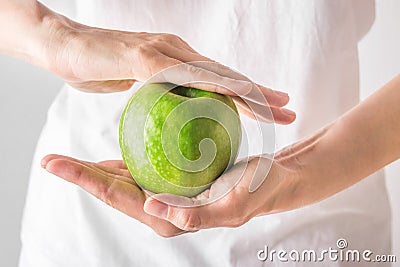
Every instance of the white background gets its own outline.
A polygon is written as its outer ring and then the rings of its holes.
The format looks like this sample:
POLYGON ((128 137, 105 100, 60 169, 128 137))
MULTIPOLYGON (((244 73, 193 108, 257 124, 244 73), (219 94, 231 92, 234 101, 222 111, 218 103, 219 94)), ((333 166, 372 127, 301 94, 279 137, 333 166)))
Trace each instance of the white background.
MULTIPOLYGON (((19 236, 20 224, 26 191, 31 160, 37 139, 46 117, 46 111, 61 85, 62 81, 49 73, 27 64, 4 56, 0 56, 0 151, 0 266, 16 266, 20 247, 19 236)), ((376 4, 376 16, 374 24, 370 31, 364 38, 359 45, 361 69, 361 94, 364 99, 400 71, 400 1, 394 0, 378 0, 376 4)), ((392 202, 394 235, 397 238, 394 243, 394 253, 400 262, 400 160, 387 168, 388 177, 387 182, 392 202)), ((72 13, 71 6, 66 13, 72 13)))

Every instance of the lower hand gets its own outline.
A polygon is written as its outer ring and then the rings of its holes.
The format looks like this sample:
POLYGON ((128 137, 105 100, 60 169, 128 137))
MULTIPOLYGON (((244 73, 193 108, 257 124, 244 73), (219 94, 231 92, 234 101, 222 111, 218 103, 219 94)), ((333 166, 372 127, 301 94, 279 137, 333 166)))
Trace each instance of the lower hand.
POLYGON ((297 207, 296 196, 296 189, 298 185, 298 179, 297 172, 285 164, 286 166, 265 157, 256 157, 246 161, 239 162, 226 173, 217 179, 210 188, 194 198, 186 198, 165 194, 149 196, 136 184, 122 161, 106 161, 98 163, 92 163, 58 155, 48 155, 42 161, 42 166, 50 172, 68 181, 76 184, 105 203, 152 228, 159 235, 169 237, 188 232, 193 232, 201 229, 219 227, 236 227, 242 225, 255 216, 281 211, 297 207), (189 205, 211 202, 207 204, 194 207, 182 207, 174 205, 169 205, 161 201, 162 197, 178 204, 189 205), (267 178, 263 175, 266 166, 271 168, 267 178), (241 176, 240 180, 236 179, 241 176))
POLYGON ((258 156, 238 162, 212 184, 210 188, 194 198, 189 198, 166 194, 150 195, 145 192, 136 184, 122 161, 108 161, 97 163, 91 163, 57 155, 48 155, 42 161, 42 166, 52 173, 68 181, 76 184, 106 203, 111 206, 151 227, 157 234, 167 237, 208 228, 223 227, 237 227, 245 223, 253 217, 263 215, 291 210, 322 200, 357 182, 341 171, 337 162, 333 162, 332 153, 336 153, 330 146, 327 151, 324 146, 332 141, 331 138, 336 135, 337 128, 343 128, 335 123, 323 129, 311 137, 287 147, 277 153, 273 159, 263 156, 258 156))
POLYGON ((43 159, 41 163, 44 168, 50 172, 68 181, 76 184, 86 191, 112 207, 141 222, 152 228, 159 236, 171 237, 185 232, 169 222, 150 215, 145 212, 143 208, 147 197, 144 191, 137 185, 127 169, 123 161, 117 160, 112 160, 96 163, 87 162, 64 156, 56 155, 48 155, 43 159))

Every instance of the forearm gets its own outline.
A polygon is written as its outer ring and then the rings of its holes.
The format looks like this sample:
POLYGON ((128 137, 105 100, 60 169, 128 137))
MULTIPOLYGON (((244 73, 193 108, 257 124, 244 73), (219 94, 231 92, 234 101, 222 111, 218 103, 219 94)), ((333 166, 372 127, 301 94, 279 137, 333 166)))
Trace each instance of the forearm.
POLYGON ((335 160, 342 168, 343 175, 347 175, 349 179, 358 180, 369 175, 400 157, 400 74, 358 106, 346 114, 333 126, 332 130, 326 137, 321 144, 321 149, 329 151, 335 152, 335 160))
POLYGON ((399 158, 400 153, 400 75, 399 75, 363 102, 348 112, 329 126, 311 142, 295 152, 293 156, 296 160, 302 173, 299 185, 301 194, 300 201, 309 203, 321 200, 350 186, 399 158))
POLYGON ((45 44, 49 42, 52 32, 51 30, 53 22, 62 17, 48 9, 40 3, 35 0, 0 0, 0 53, 24 60, 39 66, 46 67, 45 44))

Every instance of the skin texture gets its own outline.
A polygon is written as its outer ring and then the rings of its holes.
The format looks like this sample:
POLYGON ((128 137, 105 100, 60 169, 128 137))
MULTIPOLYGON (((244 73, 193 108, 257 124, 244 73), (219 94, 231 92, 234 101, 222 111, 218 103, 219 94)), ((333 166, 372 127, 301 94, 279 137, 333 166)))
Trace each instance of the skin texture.
MULTIPOLYGON (((91 27, 75 22, 48 9, 37 1, 25 0, 10 1, 6 0, 0 0, 0 52, 31 62, 52 72, 74 87, 83 91, 100 93, 121 91, 129 89, 135 81, 145 81, 162 70, 179 64, 196 61, 215 62, 210 59, 198 53, 187 43, 179 37, 173 34, 117 31, 91 27)), ((239 110, 248 116, 269 122, 274 121, 281 124, 288 124, 294 121, 295 113, 282 107, 290 101, 288 95, 257 84, 235 78, 233 73, 226 66, 216 63, 219 67, 217 71, 186 64, 182 71, 189 75, 197 75, 214 82, 212 84, 198 83, 185 84, 188 86, 233 96, 239 110), (236 95, 246 95, 250 102, 258 102, 254 97, 254 90, 259 90, 268 102, 257 106, 255 116, 246 103, 236 95), (264 116, 261 111, 259 115, 257 110, 263 109, 266 105, 270 107, 273 115, 264 116)), ((175 79, 167 81, 179 84, 175 79)))
MULTIPOLYGON (((46 170, 68 181, 76 184, 106 203, 132 217, 146 224, 161 236, 170 237, 182 233, 217 227, 237 227, 245 223, 253 217, 295 209, 324 199, 356 183, 381 168, 400 157, 400 140, 397 136, 400 132, 400 76, 397 76, 377 92, 335 121, 317 132, 313 135, 278 152, 273 160, 271 170, 259 188, 250 194, 250 190, 256 171, 259 167, 271 163, 271 158, 256 156, 247 162, 239 162, 226 173, 216 180, 209 190, 194 198, 180 198, 181 203, 195 203, 202 199, 210 198, 231 183, 233 177, 244 169, 244 175, 228 194, 218 200, 204 206, 185 208, 166 204, 153 197, 149 197, 135 185, 122 161, 110 161, 98 163, 90 163, 57 155, 47 155, 41 163, 46 170)), ((167 198, 178 198, 167 194, 167 198)))

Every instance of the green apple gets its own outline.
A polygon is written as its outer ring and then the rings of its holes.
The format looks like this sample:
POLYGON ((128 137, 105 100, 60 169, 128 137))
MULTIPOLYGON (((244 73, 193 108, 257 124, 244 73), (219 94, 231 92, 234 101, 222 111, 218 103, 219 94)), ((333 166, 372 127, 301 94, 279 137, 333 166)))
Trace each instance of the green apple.
POLYGON ((198 194, 204 190, 229 167, 233 164, 236 159, 241 139, 241 130, 240 121, 236 107, 231 97, 211 92, 165 83, 149 83, 144 85, 135 92, 129 101, 121 117, 119 133, 119 138, 123 159, 135 180, 142 188, 157 193, 168 193, 190 197, 198 194))

